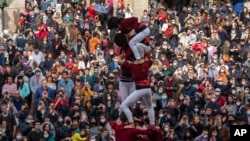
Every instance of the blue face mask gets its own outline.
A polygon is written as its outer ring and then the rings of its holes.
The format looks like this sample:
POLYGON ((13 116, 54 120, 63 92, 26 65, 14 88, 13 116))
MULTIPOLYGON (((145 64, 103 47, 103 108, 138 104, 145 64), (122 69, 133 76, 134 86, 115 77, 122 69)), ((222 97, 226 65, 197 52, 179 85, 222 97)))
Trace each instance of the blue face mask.
POLYGON ((21 135, 17 135, 16 138, 17 140, 21 140, 22 138, 22 136, 21 135))
POLYGON ((196 113, 199 112, 199 108, 194 108, 194 110, 196 113))
POLYGON ((165 96, 162 96, 162 99, 167 99, 167 96, 163 95, 165 96))
POLYGON ((63 119, 61 118, 59 118, 58 121, 58 122, 62 123, 60 122, 63 122, 63 119))
POLYGON ((163 93, 163 90, 159 90, 158 93, 161 94, 163 93))

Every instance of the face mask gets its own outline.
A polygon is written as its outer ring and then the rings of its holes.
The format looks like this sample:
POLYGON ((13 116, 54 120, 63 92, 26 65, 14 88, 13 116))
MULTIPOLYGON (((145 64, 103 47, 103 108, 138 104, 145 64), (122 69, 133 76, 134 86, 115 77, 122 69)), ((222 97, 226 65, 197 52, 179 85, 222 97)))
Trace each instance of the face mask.
POLYGON ((205 138, 206 138, 209 136, 207 135, 202 136, 205 138))
POLYGON ((113 52, 109 52, 110 55, 113 55, 115 53, 113 52))
POLYGON ((62 123, 60 122, 63 122, 63 119, 61 118, 59 118, 58 121, 58 122, 62 123))
POLYGON ((244 81, 243 80, 242 85, 245 85, 247 83, 244 81))
POLYGON ((163 90, 159 90, 158 93, 162 94, 163 92, 163 90))
POLYGON ((213 136, 217 136, 217 133, 212 133, 213 136))
POLYGON ((249 93, 249 90, 245 90, 244 93, 247 94, 249 93))
POLYGON ((16 138, 17 140, 21 140, 22 138, 22 136, 21 135, 17 135, 16 138))
POLYGON ((112 100, 111 99, 110 95, 109 97, 107 97, 108 100, 112 100))
POLYGON ((182 100, 184 99, 184 96, 180 96, 179 99, 182 100))
POLYGON ((185 89, 189 89, 190 87, 191 86, 186 86, 185 89))
POLYGON ((101 123, 104 123, 105 121, 105 119, 101 119, 101 123))
POLYGON ((159 116, 160 118, 164 116, 163 114, 159 114, 159 116))
POLYGON ((232 90, 232 94, 236 94, 236 93, 235 89, 233 92, 232 90))
POLYGON ((214 98, 212 98, 211 101, 214 102, 217 100, 214 98))
POLYGON ((229 101, 230 103, 234 101, 232 99, 228 99, 228 103, 229 101))
POLYGON ((211 115, 211 111, 206 111, 206 115, 211 115))
POLYGON ((167 99, 167 96, 163 95, 165 96, 162 96, 162 99, 167 99))
POLYGON ((96 141, 96 139, 90 139, 90 141, 96 141))
POLYGON ((174 66, 178 65, 176 64, 178 63, 173 63, 174 66))
POLYGON ((33 123, 33 120, 26 120, 26 122, 30 124, 31 123, 33 123))
POLYGON ((213 59, 216 60, 217 60, 218 57, 217 56, 213 56, 213 59))
POLYGON ((220 95, 220 92, 215 92, 215 95, 218 96, 220 95))
POLYGON ((196 113, 199 112, 199 108, 194 108, 194 110, 196 113))
POLYGON ((48 138, 49 136, 50 135, 46 134, 45 133, 44 138, 48 138))
POLYGON ((208 90, 212 90, 212 87, 208 87, 208 90))
POLYGON ((247 115, 249 115, 250 117, 250 111, 247 111, 247 115))
POLYGON ((221 70, 222 73, 226 72, 224 71, 226 70, 221 70))
POLYGON ((161 58, 161 60, 165 60, 165 58, 161 58))
POLYGON ((236 104, 238 107, 241 103, 240 102, 236 102, 236 104))
POLYGON ((219 85, 222 85, 224 83, 222 82, 218 82, 219 85))
POLYGON ((168 132, 169 128, 164 128, 164 131, 167 132, 168 132))

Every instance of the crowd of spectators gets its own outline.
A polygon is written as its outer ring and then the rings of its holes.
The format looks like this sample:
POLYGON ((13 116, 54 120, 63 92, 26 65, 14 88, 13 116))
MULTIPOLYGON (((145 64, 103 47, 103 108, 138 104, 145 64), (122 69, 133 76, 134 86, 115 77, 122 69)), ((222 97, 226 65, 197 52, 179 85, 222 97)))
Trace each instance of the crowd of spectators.
MULTIPOLYGON (((111 17, 128 18, 134 16, 132 7, 122 0, 115 3, 111 0, 57 0, 25 0, 25 11, 21 11, 19 18, 19 23, 14 34, 3 31, 0 36, 0 85, 1 93, 0 106, 1 110, 0 117, 0 140, 7 141, 115 141, 115 132, 109 127, 109 121, 116 121, 119 117, 119 109, 121 102, 121 92, 119 86, 118 79, 121 72, 116 53, 117 46, 114 42, 114 35, 120 31, 107 28, 107 22, 111 17), (97 12, 94 8, 94 4, 100 4, 108 9, 108 13, 97 12)), ((196 1, 182 0, 158 1, 151 0, 149 9, 143 11, 143 16, 137 18, 150 28, 149 44, 152 49, 150 54, 154 61, 149 73, 150 87, 153 93, 152 97, 157 126, 162 129, 164 141, 229 141, 230 125, 250 125, 250 52, 249 48, 250 42, 250 13, 248 8, 243 6, 244 0, 212 0, 196 1)), ((134 119, 138 126, 144 127, 149 123, 147 107, 144 100, 139 100, 132 107, 134 119)))

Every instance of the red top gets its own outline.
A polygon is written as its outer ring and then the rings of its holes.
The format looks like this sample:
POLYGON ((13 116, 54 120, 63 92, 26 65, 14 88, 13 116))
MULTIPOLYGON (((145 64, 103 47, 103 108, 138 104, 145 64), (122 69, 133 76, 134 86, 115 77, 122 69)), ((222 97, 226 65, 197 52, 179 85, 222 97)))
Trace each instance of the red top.
POLYGON ((117 125, 118 124, 114 121, 109 122, 109 123, 112 129, 116 130, 115 131, 116 140, 119 141, 161 141, 163 140, 163 136, 162 135, 161 130, 158 129, 158 130, 151 128, 144 130, 142 130, 134 128, 124 128, 125 124, 117 125), (139 135, 141 135, 139 134, 143 135, 147 135, 148 138, 139 138, 135 136, 139 135))
POLYGON ((152 131, 148 130, 149 129, 145 130, 142 130, 134 128, 124 128, 125 126, 124 124, 118 125, 114 122, 110 122, 109 125, 110 123, 111 128, 115 130, 115 136, 117 141, 137 141, 137 135, 152 135, 152 131))
POLYGON ((217 102, 220 106, 221 107, 225 105, 226 101, 225 97, 221 96, 216 100, 216 104, 217 102))
POLYGON ((41 40, 44 40, 42 39, 46 36, 48 36, 49 32, 48 34, 47 25, 46 24, 42 24, 41 28, 36 35, 36 39, 37 38, 41 40))
MULTIPOLYGON (((68 105, 69 107, 69 103, 68 100, 64 99, 60 102, 59 101, 57 105, 55 105, 55 109, 58 110, 58 109, 61 105, 62 104, 68 105)), ((52 101, 54 102, 52 103, 56 104, 58 100, 59 99, 56 99, 52 101)))
POLYGON ((138 82, 138 81, 147 80, 149 71, 149 69, 153 63, 151 59, 148 60, 147 59, 144 63, 140 64, 137 64, 131 63, 127 61, 126 60, 123 64, 123 66, 128 68, 129 69, 130 69, 132 76, 133 79, 138 82))
POLYGON ((88 14, 87 16, 89 17, 93 17, 94 18, 97 14, 94 8, 93 7, 89 7, 87 8, 88 14))
POLYGON ((140 24, 138 22, 138 18, 136 17, 129 17, 131 18, 126 18, 122 20, 119 26, 119 28, 123 34, 127 34, 128 33, 133 29, 138 30, 140 24))

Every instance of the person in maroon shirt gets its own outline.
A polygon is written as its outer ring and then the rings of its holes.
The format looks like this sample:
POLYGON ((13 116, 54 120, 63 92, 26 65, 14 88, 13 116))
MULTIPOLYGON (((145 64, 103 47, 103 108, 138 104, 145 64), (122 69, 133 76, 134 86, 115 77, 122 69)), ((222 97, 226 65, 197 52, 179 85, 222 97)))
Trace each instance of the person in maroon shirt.
POLYGON ((124 112, 123 111, 120 115, 120 122, 114 121, 109 122, 109 124, 111 127, 115 132, 115 137, 117 141, 154 141, 162 141, 163 139, 163 137, 160 130, 153 127, 145 128, 137 128, 131 127, 128 123, 127 118, 124 112))
MULTIPOLYGON (((121 68, 121 75, 119 77, 119 89, 121 93, 121 96, 122 102, 127 98, 129 94, 133 92, 135 89, 135 83, 132 77, 132 75, 129 68, 128 68, 124 65, 121 64, 120 66, 121 68)), ((121 48, 117 53, 118 56, 124 54, 126 54, 125 58, 126 60, 130 60, 130 57, 128 56, 132 55, 128 52, 131 52, 130 48, 129 48, 127 40, 125 35, 121 33, 119 33, 115 35, 114 42, 121 48)))
POLYGON ((142 60, 139 63, 138 61, 132 62, 125 59, 124 57, 120 56, 118 58, 118 63, 131 70, 132 77, 135 81, 136 89, 133 93, 131 93, 121 105, 121 111, 123 111, 128 119, 129 122, 132 127, 134 127, 134 122, 133 118, 132 113, 129 108, 129 106, 134 104, 137 101, 142 98, 144 98, 147 104, 148 108, 148 115, 150 123, 150 125, 155 125, 155 117, 154 110, 152 104, 152 92, 149 83, 148 77, 149 69, 151 66, 153 62, 149 56, 150 55, 145 55, 146 57, 142 60))
POLYGON ((110 29, 118 27, 118 28, 121 32, 121 33, 126 35, 130 38, 132 38, 129 41, 129 46, 131 49, 136 59, 137 60, 141 60, 144 56, 143 57, 140 53, 141 50, 137 47, 140 46, 145 50, 151 49, 150 48, 143 44, 138 44, 142 41, 148 38, 150 34, 150 29, 145 24, 141 23, 138 22, 138 18, 137 17, 133 17, 121 19, 119 20, 113 17, 108 21, 108 26, 110 29))

